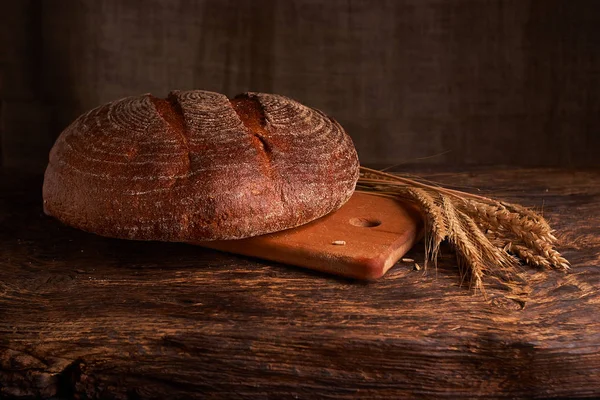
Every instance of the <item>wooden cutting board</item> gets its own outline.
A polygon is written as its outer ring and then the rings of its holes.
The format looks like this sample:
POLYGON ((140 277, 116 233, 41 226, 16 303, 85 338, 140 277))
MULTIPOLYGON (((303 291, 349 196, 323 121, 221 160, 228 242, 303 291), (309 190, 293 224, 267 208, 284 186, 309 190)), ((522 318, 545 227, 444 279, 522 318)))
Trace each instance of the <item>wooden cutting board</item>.
POLYGON ((342 276, 368 280, 381 277, 420 239, 422 232, 422 221, 418 212, 414 207, 391 198, 355 192, 349 201, 337 211, 310 223, 296 228, 246 239, 222 241, 198 242, 194 244, 219 250, 313 269, 342 276))

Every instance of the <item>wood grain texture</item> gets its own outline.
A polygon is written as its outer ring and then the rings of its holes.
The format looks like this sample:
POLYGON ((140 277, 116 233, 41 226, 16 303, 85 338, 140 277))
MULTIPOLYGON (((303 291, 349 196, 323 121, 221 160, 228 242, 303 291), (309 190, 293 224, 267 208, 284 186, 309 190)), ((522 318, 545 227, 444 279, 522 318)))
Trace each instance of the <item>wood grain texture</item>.
MULTIPOLYGON (((600 396, 600 210, 600 171, 579 171, 500 168, 438 173, 421 171, 423 176, 530 206, 541 208, 558 231, 563 244, 560 249, 574 266, 569 275, 524 268, 530 282, 529 295, 512 300, 493 287, 488 288, 489 302, 460 286, 453 256, 446 250, 436 271, 414 271, 406 265, 395 265, 384 278, 369 284, 334 278, 302 269, 238 257, 183 244, 135 242, 103 238, 65 227, 43 215, 40 198, 41 179, 5 170, 0 181, 0 387, 1 396, 52 395, 62 397, 136 399, 171 398, 399 398, 408 397, 445 398, 468 397, 501 398, 595 397, 600 396)), ((409 255, 419 261, 423 255, 419 249, 409 255)))

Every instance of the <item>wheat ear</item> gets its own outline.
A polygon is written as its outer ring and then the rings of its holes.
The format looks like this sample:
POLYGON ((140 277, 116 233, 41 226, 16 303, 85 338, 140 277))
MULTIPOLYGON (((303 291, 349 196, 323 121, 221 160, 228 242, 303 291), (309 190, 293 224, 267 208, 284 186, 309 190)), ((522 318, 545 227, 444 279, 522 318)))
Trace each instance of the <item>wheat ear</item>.
POLYGON ((420 208, 425 224, 426 267, 428 262, 437 262, 437 256, 441 243, 446 240, 456 250, 459 266, 463 266, 461 273, 463 279, 468 278, 472 288, 484 291, 483 282, 485 275, 492 276, 506 283, 512 283, 519 268, 519 259, 534 266, 557 269, 565 271, 569 268, 569 264, 554 247, 557 240, 551 228, 545 219, 533 211, 519 205, 503 202, 477 195, 441 187, 403 176, 361 167, 357 190, 411 201, 420 208))

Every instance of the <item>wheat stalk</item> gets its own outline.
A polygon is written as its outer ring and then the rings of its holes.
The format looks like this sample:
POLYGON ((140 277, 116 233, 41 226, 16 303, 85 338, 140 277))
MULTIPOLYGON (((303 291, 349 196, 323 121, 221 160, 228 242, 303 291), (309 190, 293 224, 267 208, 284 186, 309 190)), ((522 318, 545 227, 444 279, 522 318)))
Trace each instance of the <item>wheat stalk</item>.
POLYGON ((426 183, 407 177, 361 167, 356 190, 378 195, 407 200, 413 202, 420 208, 425 224, 426 267, 432 260, 436 264, 438 252, 442 242, 447 240, 456 251, 462 279, 468 278, 472 288, 481 290, 485 294, 483 284, 484 275, 491 276, 507 284, 514 282, 521 260, 531 265, 565 271, 569 269, 569 264, 554 247, 556 239, 550 226, 542 216, 520 205, 503 202, 477 195, 441 187, 430 183, 426 183))

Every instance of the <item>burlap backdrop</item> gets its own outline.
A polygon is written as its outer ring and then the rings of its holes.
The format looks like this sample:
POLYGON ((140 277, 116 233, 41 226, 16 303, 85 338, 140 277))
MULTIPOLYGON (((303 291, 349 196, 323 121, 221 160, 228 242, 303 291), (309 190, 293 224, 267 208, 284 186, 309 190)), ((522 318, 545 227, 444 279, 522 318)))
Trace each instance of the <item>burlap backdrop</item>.
POLYGON ((233 95, 247 90, 280 93, 321 109, 338 119, 353 138, 363 163, 401 163, 446 152, 428 162, 456 164, 570 165, 599 165, 595 153, 600 147, 600 1, 516 0, 510 1, 422 0, 394 1, 227 1, 213 0, 197 1, 69 0, 55 1, 15 0, 3 3, 3 49, 1 90, 3 127, 2 140, 3 164, 44 167, 47 151, 57 134, 78 114, 101 103, 125 96, 148 92, 163 96, 171 89, 206 89, 233 95))

